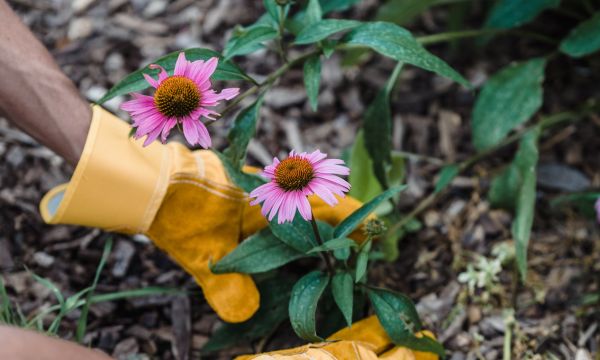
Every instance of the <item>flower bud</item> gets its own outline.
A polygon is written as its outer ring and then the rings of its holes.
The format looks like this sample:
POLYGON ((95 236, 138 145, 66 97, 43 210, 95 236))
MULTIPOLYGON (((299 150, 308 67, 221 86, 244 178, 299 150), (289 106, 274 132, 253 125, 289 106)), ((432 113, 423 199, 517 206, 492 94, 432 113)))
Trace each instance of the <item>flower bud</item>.
POLYGON ((365 233, 368 239, 369 238, 376 238, 378 237, 387 231, 387 228, 382 220, 376 219, 372 219, 367 222, 367 223, 365 227, 365 233))

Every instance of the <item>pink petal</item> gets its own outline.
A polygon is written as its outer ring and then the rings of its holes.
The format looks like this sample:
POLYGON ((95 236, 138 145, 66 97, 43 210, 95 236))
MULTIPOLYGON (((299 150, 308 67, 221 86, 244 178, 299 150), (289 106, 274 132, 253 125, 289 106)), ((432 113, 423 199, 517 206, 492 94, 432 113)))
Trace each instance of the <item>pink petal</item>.
POLYGON ((165 143, 168 136, 171 130, 177 124, 177 120, 176 118, 172 118, 168 120, 167 121, 162 129, 161 138, 162 143, 165 143))
POLYGON ((169 77, 169 76, 166 70, 161 66, 157 64, 150 64, 149 67, 151 69, 159 69, 161 70, 158 75, 159 77, 158 83, 160 86, 160 83, 169 77))
POLYGON ((157 88, 159 84, 158 83, 155 79, 150 76, 150 75, 143 73, 143 75, 145 79, 152 87, 157 88))
MULTIPOLYGON (((200 69, 194 71, 195 77, 191 79, 202 89, 205 82, 209 81, 210 77, 216 69, 218 64, 218 58, 213 57, 205 62, 199 63, 195 66, 200 67, 200 69)), ((196 62, 192 62, 191 66, 194 66, 196 62)))
POLYGON ((312 218, 312 213, 310 204, 307 198, 307 197, 302 194, 299 194, 298 199, 298 209, 301 215, 306 221, 310 221, 312 218))
POLYGON ((185 75, 188 63, 186 59, 185 54, 184 52, 180 52, 177 59, 175 66, 174 73, 174 75, 181 76, 185 75))

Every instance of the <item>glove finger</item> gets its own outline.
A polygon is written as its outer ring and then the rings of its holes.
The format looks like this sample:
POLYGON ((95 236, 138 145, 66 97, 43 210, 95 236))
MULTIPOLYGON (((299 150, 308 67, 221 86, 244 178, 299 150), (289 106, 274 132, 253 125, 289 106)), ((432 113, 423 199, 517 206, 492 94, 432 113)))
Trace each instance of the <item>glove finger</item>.
POLYGON ((230 274, 216 275, 211 272, 208 265, 210 260, 214 263, 233 250, 238 245, 241 223, 241 216, 245 195, 239 190, 215 185, 202 178, 189 175, 176 175, 171 180, 163 202, 147 234, 156 245, 165 251, 188 272, 192 274, 204 292, 206 300, 222 319, 228 322, 239 322, 247 320, 255 313, 259 305, 259 292, 250 276, 239 274, 230 274))
POLYGON ((355 323, 351 327, 347 327, 335 333, 328 338, 328 340, 342 340, 355 341, 368 344, 372 347, 374 352, 378 354, 390 347, 392 343, 391 340, 381 325, 376 316, 371 316, 355 323))

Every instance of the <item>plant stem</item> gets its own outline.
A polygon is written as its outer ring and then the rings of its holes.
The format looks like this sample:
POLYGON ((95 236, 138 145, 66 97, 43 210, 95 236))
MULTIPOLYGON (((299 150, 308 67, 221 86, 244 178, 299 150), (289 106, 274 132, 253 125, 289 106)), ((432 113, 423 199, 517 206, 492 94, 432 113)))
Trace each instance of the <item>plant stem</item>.
MULTIPOLYGON (((559 113, 542 118, 538 123, 528 126, 508 137, 503 141, 496 145, 490 148, 477 153, 465 160, 457 164, 459 169, 457 175, 463 172, 479 161, 487 157, 508 145, 520 139, 526 133, 534 128, 538 127, 542 130, 549 128, 561 123, 578 120, 585 116, 598 110, 598 104, 591 103, 585 106, 578 112, 574 112, 568 111, 559 113)), ((399 230, 409 222, 434 203, 441 195, 444 191, 442 190, 432 193, 418 203, 416 207, 400 221, 389 229, 390 232, 395 232, 399 230)), ((444 187, 446 188, 451 184, 449 183, 444 187)))
MULTIPOLYGON (((310 214, 312 215, 311 219, 311 223, 314 234, 318 244, 323 246, 323 241, 322 241, 314 215, 315 214, 310 214)), ((329 274, 333 276, 334 272, 333 266, 329 257, 327 253, 321 252, 319 252, 324 260, 326 264, 329 274)))

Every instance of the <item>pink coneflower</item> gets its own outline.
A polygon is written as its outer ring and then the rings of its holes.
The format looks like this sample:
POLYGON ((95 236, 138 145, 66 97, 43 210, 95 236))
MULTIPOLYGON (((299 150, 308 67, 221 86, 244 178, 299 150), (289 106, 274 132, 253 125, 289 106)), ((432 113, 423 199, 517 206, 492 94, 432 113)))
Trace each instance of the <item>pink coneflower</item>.
POLYGON ((271 181, 266 184, 259 186, 250 193, 250 197, 255 198, 250 205, 254 205, 264 202, 262 206, 262 214, 271 221, 278 212, 278 224, 293 220, 297 209, 305 220, 310 221, 312 217, 311 205, 306 197, 314 193, 331 206, 335 205, 338 201, 334 194, 344 197, 344 193, 349 191, 351 184, 336 175, 348 175, 350 171, 348 167, 344 166, 344 161, 337 159, 326 159, 327 155, 317 150, 309 154, 305 152, 298 154, 291 150, 288 158, 280 162, 277 158, 273 158, 273 164, 266 167, 262 174, 271 181))
POLYGON ((599 197, 595 204, 595 208, 597 216, 597 219, 600 224, 600 199, 599 197))
POLYGON ((143 74, 147 82, 156 89, 154 96, 148 96, 137 93, 132 94, 135 99, 123 103, 121 108, 129 112, 133 120, 133 125, 136 129, 134 137, 137 139, 147 135, 144 146, 148 145, 161 135, 161 140, 164 144, 171 129, 177 124, 181 124, 185 138, 192 146, 198 144, 205 149, 211 146, 211 139, 206 127, 200 120, 201 116, 214 120, 213 116, 220 114, 206 108, 218 105, 220 100, 230 100, 239 93, 239 88, 227 88, 218 93, 211 89, 210 77, 217 67, 218 60, 215 56, 206 61, 199 60, 191 62, 186 60, 185 53, 181 51, 176 62, 173 76, 169 76, 162 66, 155 64, 150 65, 150 69, 160 69, 157 80, 146 74, 143 74))

